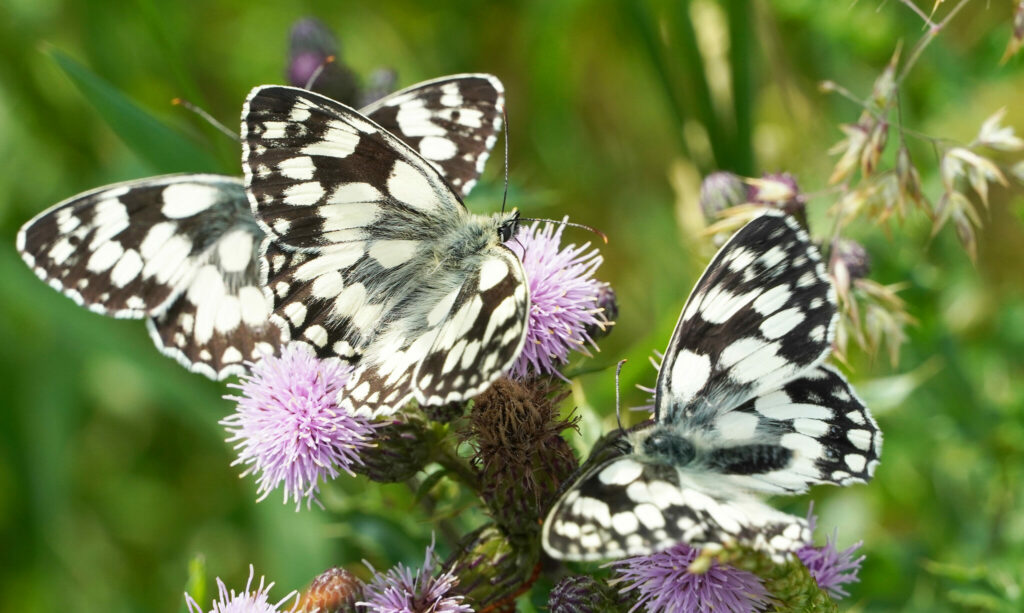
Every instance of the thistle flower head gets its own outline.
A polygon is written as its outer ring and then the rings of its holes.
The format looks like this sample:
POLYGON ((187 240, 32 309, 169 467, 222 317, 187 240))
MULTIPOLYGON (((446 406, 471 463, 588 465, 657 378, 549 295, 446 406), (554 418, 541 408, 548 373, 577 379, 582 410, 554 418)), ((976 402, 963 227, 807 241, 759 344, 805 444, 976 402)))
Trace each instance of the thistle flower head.
POLYGON ((250 374, 242 377, 240 384, 230 386, 240 390, 240 396, 224 397, 238 402, 236 412, 220 422, 231 436, 226 440, 234 444, 239 456, 234 463, 247 466, 242 476, 258 472, 259 500, 263 499, 282 484, 284 500, 292 499, 298 509, 304 497, 309 507, 318 492, 320 479, 334 479, 341 470, 353 475, 353 467, 360 464, 360 450, 370 445, 374 426, 360 417, 351 415, 338 407, 335 399, 353 369, 336 360, 319 360, 301 344, 291 344, 283 349, 281 357, 267 356, 253 366, 250 374))
POLYGON ((337 61, 340 51, 338 40, 330 29, 322 22, 314 18, 304 18, 295 22, 291 29, 289 44, 289 58, 286 77, 289 83, 296 87, 306 87, 318 70, 322 70, 310 86, 312 90, 323 94, 350 105, 357 103, 358 93, 358 84, 354 73, 346 66, 337 61))
POLYGON ((806 203, 806 199, 802 194, 794 176, 786 171, 782 173, 767 173, 760 179, 747 179, 748 188, 747 201, 756 203, 782 210, 791 215, 798 215, 803 213, 806 203))
POLYGON ((704 573, 694 573, 687 570, 700 552, 683 542, 671 548, 651 555, 620 560, 611 564, 619 578, 614 582, 623 584, 618 590, 624 594, 635 591, 636 603, 631 610, 672 611, 681 613, 726 612, 745 613, 764 610, 771 602, 767 591, 757 576, 749 572, 713 561, 704 573))
POLYGON ((578 246, 571 244, 561 249, 560 243, 564 225, 535 222, 529 226, 522 227, 517 235, 506 244, 522 261, 529 287, 531 301, 527 337, 523 351, 511 370, 511 377, 523 379, 532 374, 554 374, 560 377, 557 368, 568 361, 569 352, 573 350, 589 355, 587 344, 597 347, 587 330, 588 325, 603 327, 611 323, 598 303, 604 283, 593 278, 594 273, 603 260, 597 250, 591 248, 589 243, 578 246))
POLYGON ((740 176, 730 172, 718 171, 707 175, 701 182, 699 203, 706 219, 711 220, 715 219, 719 212, 745 202, 747 198, 747 187, 740 176))
POLYGON ((458 584, 458 578, 449 570, 434 576, 435 568, 438 564, 433 543, 427 548, 423 565, 416 573, 400 563, 383 574, 366 563, 373 574, 371 582, 365 586, 364 600, 357 604, 367 608, 369 613, 415 613, 423 611, 434 613, 472 613, 472 608, 463 602, 464 596, 451 593, 453 588, 458 584))
MULTIPOLYGON (((832 536, 827 538, 824 546, 818 547, 809 544, 797 551, 796 555, 807 568, 819 587, 828 592, 831 597, 838 600, 849 595, 842 586, 859 581, 858 573, 865 556, 854 557, 855 552, 863 545, 862 540, 841 551, 836 548, 837 530, 834 530, 832 536)), ((816 524, 816 517, 809 510, 808 521, 812 532, 816 524)))
MULTIPOLYGON (((268 600, 269 592, 275 583, 265 584, 264 577, 260 577, 259 585, 254 589, 252 585, 254 578, 254 569, 250 564, 250 573, 245 589, 242 593, 237 593, 233 590, 229 590, 220 578, 216 579, 218 587, 218 598, 212 601, 211 606, 207 613, 278 613, 285 602, 297 596, 296 592, 291 592, 275 604, 271 604, 268 600)), ((192 596, 186 593, 185 598, 190 613, 205 613, 201 607, 192 596)))

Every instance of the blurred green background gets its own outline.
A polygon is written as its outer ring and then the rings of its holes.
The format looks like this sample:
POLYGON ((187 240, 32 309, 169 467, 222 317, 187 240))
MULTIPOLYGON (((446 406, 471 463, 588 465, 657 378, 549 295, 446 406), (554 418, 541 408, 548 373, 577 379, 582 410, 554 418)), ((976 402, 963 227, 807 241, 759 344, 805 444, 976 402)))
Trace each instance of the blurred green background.
MULTIPOLYGON (((432 526, 403 485, 381 487, 361 479, 341 479, 323 495, 328 509, 297 512, 274 496, 256 505, 253 479, 240 480, 218 421, 232 409, 223 386, 190 374, 154 350, 141 322, 117 321, 89 313, 35 279, 12 247, 19 225, 60 199, 106 183, 180 170, 239 172, 237 145, 168 100, 181 95, 234 127, 243 98, 253 85, 283 81, 289 24, 313 14, 337 30, 346 62, 364 76, 379 66, 395 67, 401 86, 447 73, 489 71, 503 79, 508 95, 512 200, 527 216, 571 217, 608 233, 600 275, 618 290, 621 317, 588 369, 632 357, 623 375, 624 404, 645 402, 633 384, 654 381, 644 356, 664 347, 686 295, 707 260, 708 248, 689 231, 700 174, 720 167, 746 174, 790 170, 809 193, 822 190, 835 160, 824 153, 841 136, 837 124, 856 121, 860 108, 817 91, 817 82, 831 78, 865 97, 900 39, 908 47, 922 35, 922 20, 897 1, 855 2, 700 0, 469 2, 306 2, 302 3, 4 0, 0 16, 0 436, 0 610, 180 611, 190 558, 204 555, 208 572, 241 589, 250 563, 278 583, 277 598, 332 564, 420 562, 432 526), (166 159, 146 141, 125 144, 53 58, 59 49, 172 128, 195 153, 166 159), (731 81, 734 103, 721 95, 731 81)), ((972 266, 949 227, 930 241, 930 222, 920 216, 900 227, 857 222, 848 233, 869 246, 874 280, 909 284, 903 294, 919 324, 911 329, 898 366, 854 352, 852 377, 886 433, 883 462, 871 485, 814 491, 822 539, 837 526, 840 546, 864 539, 862 579, 842 605, 856 611, 1024 611, 1024 232, 1024 204, 1019 191, 996 189, 979 238, 979 261, 972 266)), ((905 125, 935 136, 968 142, 989 114, 1008 106, 1007 123, 1024 129, 1024 70, 1021 58, 998 64, 1011 30, 1011 1, 976 2, 969 5, 926 51, 900 94, 905 125)), ((613 378, 607 369, 580 377, 574 401, 581 414, 584 445, 614 426, 613 378)), ((502 189, 500 151, 468 205, 480 213, 498 209, 502 189)), ((938 197, 935 155, 925 146, 917 154, 929 196, 938 197)), ((812 231, 827 234, 829 197, 809 203, 812 231)), ((802 515, 807 499, 779 501, 781 507, 802 515)), ((482 520, 471 514, 460 518, 467 528, 482 520)), ((594 237, 569 232, 577 243, 594 237)))

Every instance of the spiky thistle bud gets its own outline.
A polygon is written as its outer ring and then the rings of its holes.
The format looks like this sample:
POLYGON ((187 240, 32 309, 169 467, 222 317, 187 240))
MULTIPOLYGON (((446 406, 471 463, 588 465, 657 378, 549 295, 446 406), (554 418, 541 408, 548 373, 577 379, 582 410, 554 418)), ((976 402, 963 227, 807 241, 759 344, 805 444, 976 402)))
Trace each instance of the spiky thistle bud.
POLYGON ((356 602, 362 598, 364 585, 360 580, 347 570, 339 567, 333 567, 323 572, 314 579, 309 588, 302 597, 296 612, 301 613, 357 613, 356 602))
POLYGON ((536 546, 519 549, 513 547, 504 533, 496 524, 490 523, 467 535, 445 563, 444 568, 453 575, 459 577, 459 583, 454 592, 465 595, 467 602, 473 605, 476 610, 501 611, 507 610, 514 611, 515 598, 528 589, 535 579, 538 554, 536 546))
POLYGON ((621 610, 618 604, 618 600, 613 589, 589 575, 571 575, 560 580, 550 592, 548 600, 549 613, 615 613, 621 610))
POLYGON ((554 499, 560 485, 576 468, 577 461, 569 445, 559 434, 564 430, 575 427, 577 418, 562 419, 557 406, 568 394, 561 382, 544 378, 520 382, 507 379, 499 379, 485 392, 477 397, 470 416, 470 426, 464 435, 476 447, 472 463, 480 469, 483 486, 481 495, 494 519, 512 538, 532 542, 547 504, 554 499))

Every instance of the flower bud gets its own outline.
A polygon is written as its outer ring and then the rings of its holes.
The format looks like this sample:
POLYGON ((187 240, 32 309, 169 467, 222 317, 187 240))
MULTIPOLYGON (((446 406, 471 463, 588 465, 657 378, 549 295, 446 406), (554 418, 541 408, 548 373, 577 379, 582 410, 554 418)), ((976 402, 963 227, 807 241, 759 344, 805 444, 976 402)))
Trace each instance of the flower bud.
POLYGON ((514 600, 535 578, 537 559, 536 547, 517 552, 499 527, 492 523, 484 526, 466 536, 443 566, 460 580, 454 591, 465 596, 477 611, 485 610, 494 611, 515 610, 514 600))
POLYGON ((570 476, 577 466, 575 455, 560 434, 564 429, 575 428, 576 418, 561 419, 557 406, 568 394, 561 382, 545 378, 537 378, 522 382, 502 378, 476 398, 470 417, 470 426, 465 436, 475 444, 476 453, 472 462, 481 469, 482 497, 496 523, 518 544, 533 543, 546 507, 555 497, 562 482, 570 476))
POLYGON ((317 92, 349 105, 358 104, 358 83, 353 71, 340 62, 340 46, 335 36, 325 24, 314 18, 305 18, 295 22, 291 30, 289 48, 289 60, 286 75, 289 83, 296 87, 308 87, 313 91, 317 92), (317 71, 321 71, 317 77, 317 71))
POLYGON ((357 613, 356 602, 362 598, 363 588, 363 583, 349 571, 339 567, 334 567, 325 571, 315 578, 307 591, 302 597, 298 607, 294 610, 303 613, 357 613))
POLYGON ((767 173, 760 179, 748 179, 749 188, 747 196, 749 201, 779 209, 798 218, 803 222, 805 217, 805 200, 793 175, 787 172, 781 173, 767 173))
POLYGON ((359 107, 365 107, 383 97, 396 90, 397 82, 397 72, 391 68, 379 68, 371 72, 360 98, 359 107))
POLYGON ((620 610, 614 590, 589 575, 571 575, 564 578, 556 584, 549 594, 548 605, 550 613, 577 613, 581 612, 596 613, 614 613, 620 610))
POLYGON ((585 329, 585 333, 591 340, 597 340, 606 336, 609 334, 619 314, 616 293, 609 284, 604 283, 599 287, 596 302, 597 308, 601 310, 602 318, 600 325, 596 324, 590 324, 585 329))
POLYGON ((747 198, 747 189, 739 175, 729 172, 720 171, 712 173, 705 177, 701 184, 700 191, 700 206, 707 220, 714 220, 720 212, 728 208, 744 203, 747 198))
POLYGON ((403 417, 403 421, 394 421, 375 430, 373 438, 376 445, 361 452, 363 465, 353 468, 356 472, 380 483, 388 483, 404 481, 412 477, 426 465, 429 453, 424 425, 421 420, 407 415, 403 417))

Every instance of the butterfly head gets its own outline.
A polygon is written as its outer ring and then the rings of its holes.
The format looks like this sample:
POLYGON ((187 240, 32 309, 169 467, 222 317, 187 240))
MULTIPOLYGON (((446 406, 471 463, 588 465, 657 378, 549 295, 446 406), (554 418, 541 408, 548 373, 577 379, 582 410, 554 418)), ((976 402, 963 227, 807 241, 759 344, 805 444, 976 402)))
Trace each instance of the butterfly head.
POLYGON ((515 236, 519 227, 520 214, 517 208, 513 208, 510 212, 499 214, 499 220, 498 233, 500 242, 505 243, 515 236))
POLYGON ((634 448, 645 457, 660 463, 676 466, 686 466, 695 460, 697 456, 697 449, 690 440, 673 429, 656 425, 634 433, 634 448))

